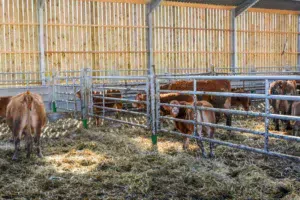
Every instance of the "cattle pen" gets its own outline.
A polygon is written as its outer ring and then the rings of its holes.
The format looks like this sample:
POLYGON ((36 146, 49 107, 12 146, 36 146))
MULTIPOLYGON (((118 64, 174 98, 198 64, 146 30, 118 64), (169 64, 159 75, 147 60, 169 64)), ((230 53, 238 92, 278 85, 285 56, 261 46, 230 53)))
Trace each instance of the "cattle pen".
POLYGON ((292 116, 292 104, 300 101, 300 0, 172 0, 168 1, 156 0, 0 0, 0 191, 0 199, 287 199, 300 199, 300 132, 296 126, 300 116, 292 116), (41 144, 44 156, 26 159, 22 152, 25 145, 21 145, 21 155, 18 161, 11 161, 14 145, 11 132, 5 121, 8 98, 27 91, 42 95, 49 123, 43 128, 41 144), (202 141, 206 150, 208 142, 216 153, 210 158, 200 154, 202 141), (192 117, 176 117, 171 114, 175 110, 193 113, 192 117), (214 113, 217 121, 203 122, 205 111, 214 113), (214 135, 202 135, 205 126, 214 129, 214 135), (206 100, 211 103, 212 107, 197 106, 197 102, 206 100), (182 141, 190 138, 191 143, 188 149, 182 141), (274 89, 274 82, 282 84, 280 90, 274 89), (187 128, 192 126, 192 133, 187 135, 187 128), (175 95, 179 104, 171 103, 175 95), (289 81, 295 85, 288 91, 289 81))

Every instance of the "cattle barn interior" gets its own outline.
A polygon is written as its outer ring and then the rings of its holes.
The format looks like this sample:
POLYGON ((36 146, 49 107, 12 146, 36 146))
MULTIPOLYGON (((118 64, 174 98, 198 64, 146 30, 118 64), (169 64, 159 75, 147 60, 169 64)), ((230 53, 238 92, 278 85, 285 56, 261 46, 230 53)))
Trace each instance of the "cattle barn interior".
POLYGON ((187 1, 133 0, 1 0, 0 5, 0 191, 0 199, 287 199, 300 199, 300 53, 300 0, 191 0, 187 1), (41 130, 40 143, 36 126, 42 126, 44 117, 48 118, 41 130))

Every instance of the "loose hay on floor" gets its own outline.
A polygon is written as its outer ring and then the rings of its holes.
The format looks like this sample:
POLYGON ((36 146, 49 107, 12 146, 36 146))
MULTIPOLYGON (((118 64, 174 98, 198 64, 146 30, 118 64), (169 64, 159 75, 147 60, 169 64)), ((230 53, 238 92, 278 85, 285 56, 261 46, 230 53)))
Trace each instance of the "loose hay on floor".
MULTIPOLYGON (((124 126, 112 129, 110 123, 105 122, 101 128, 92 127, 88 130, 81 129, 79 121, 67 119, 48 125, 44 131, 43 146, 45 158, 40 160, 34 156, 29 160, 25 159, 25 154, 23 149, 20 162, 11 162, 13 151, 9 142, 10 134, 5 125, 0 126, 0 147, 0 198, 7 199, 287 199, 300 199, 300 165, 290 161, 274 158, 266 158, 262 155, 229 148, 222 146, 216 146, 216 159, 207 159, 199 158, 198 147, 193 143, 188 151, 182 151, 182 138, 167 134, 160 136, 157 148, 153 148, 150 138, 150 133, 143 129, 124 126)), ((237 134, 227 135, 226 131, 215 134, 217 138, 229 141, 242 142, 254 146, 260 145, 260 138, 246 134, 237 134)), ((299 144, 291 144, 276 140, 269 140, 275 150, 295 153, 300 152, 299 144)), ((248 122, 251 127, 258 122, 248 122)))

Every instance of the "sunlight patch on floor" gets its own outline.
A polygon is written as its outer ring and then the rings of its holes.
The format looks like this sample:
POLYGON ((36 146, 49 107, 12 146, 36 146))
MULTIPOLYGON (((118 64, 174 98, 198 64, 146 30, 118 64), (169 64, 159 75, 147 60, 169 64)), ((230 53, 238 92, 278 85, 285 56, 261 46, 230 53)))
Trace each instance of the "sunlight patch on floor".
POLYGON ((74 150, 74 149, 69 152, 65 154, 48 156, 45 158, 46 162, 50 163, 54 168, 57 172, 61 173, 65 172, 69 172, 78 174, 82 174, 87 173, 93 170, 100 164, 104 162, 107 162, 108 160, 104 155, 100 155, 95 153, 90 150, 74 150))

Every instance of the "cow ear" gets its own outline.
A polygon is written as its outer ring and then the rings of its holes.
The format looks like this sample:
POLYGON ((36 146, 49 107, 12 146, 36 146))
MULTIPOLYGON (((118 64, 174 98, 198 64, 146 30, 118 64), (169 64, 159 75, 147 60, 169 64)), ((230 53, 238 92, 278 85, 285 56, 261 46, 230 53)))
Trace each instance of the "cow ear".
POLYGON ((171 111, 171 106, 163 105, 162 104, 162 108, 167 111, 171 111))
POLYGON ((79 98, 81 98, 81 94, 80 90, 76 92, 76 96, 79 98))

